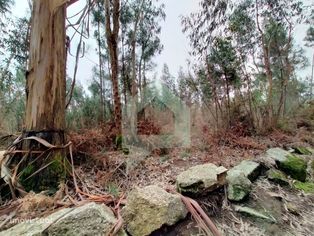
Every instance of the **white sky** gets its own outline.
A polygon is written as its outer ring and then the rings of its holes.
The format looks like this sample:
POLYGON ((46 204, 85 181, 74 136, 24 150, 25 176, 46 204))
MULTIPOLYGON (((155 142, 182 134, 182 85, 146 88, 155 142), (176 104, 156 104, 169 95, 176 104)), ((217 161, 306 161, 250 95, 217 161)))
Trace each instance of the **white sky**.
MULTIPOLYGON (((154 61, 157 65, 156 70, 160 73, 162 67, 164 63, 168 64, 171 74, 176 76, 180 66, 186 67, 186 61, 189 57, 188 53, 190 49, 187 37, 182 33, 182 29, 180 17, 182 15, 186 15, 197 10, 199 5, 199 0, 160 0, 159 2, 166 4, 166 20, 162 24, 161 41, 164 46, 164 49, 161 54, 154 59, 154 61)), ((91 38, 86 43, 89 49, 85 58, 80 59, 80 62, 77 76, 79 81, 86 88, 89 84, 92 78, 92 67, 99 61, 95 52, 96 44, 92 36, 94 32, 91 32, 91 38)), ((15 16, 22 16, 26 14, 26 10, 28 7, 27 0, 16 0, 16 3, 12 11, 15 16)), ((295 39, 296 43, 303 46, 304 45, 303 41, 307 27, 303 25, 296 29, 295 39)), ((68 9, 68 17, 78 12, 85 4, 87 0, 80 0, 68 9)), ((74 65, 74 58, 69 58, 67 74, 72 78, 74 65)), ((310 75, 310 66, 305 70, 298 73, 303 77, 310 75)), ((306 56, 310 59, 314 49, 304 48, 306 56)), ((75 53, 76 44, 75 41, 71 43, 73 53, 75 53)), ((70 36, 73 33, 69 33, 70 36)))

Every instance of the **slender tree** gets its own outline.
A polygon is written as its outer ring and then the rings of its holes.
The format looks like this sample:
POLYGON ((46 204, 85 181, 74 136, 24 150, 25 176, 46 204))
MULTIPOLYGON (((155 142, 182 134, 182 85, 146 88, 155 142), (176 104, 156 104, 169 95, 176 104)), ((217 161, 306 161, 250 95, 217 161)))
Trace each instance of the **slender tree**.
POLYGON ((111 78, 113 86, 114 106, 114 115, 115 125, 119 136, 121 133, 121 121, 122 117, 121 110, 121 105, 119 87, 118 72, 119 68, 118 55, 118 43, 120 24, 120 0, 115 0, 111 1, 109 0, 105 0, 105 7, 106 35, 107 45, 109 50, 111 69, 111 78))

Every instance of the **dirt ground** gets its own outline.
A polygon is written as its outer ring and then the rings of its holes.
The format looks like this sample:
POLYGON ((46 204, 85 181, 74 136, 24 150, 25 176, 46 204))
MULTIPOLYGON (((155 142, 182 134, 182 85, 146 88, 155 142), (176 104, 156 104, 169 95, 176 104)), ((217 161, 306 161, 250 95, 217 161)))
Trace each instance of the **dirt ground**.
MULTIPOLYGON (((75 170, 79 179, 80 188, 91 196, 108 194, 113 199, 123 199, 134 186, 144 186, 155 184, 164 188, 175 185, 176 175, 194 165, 211 163, 229 168, 234 166, 244 159, 254 159, 271 147, 281 147, 288 148, 296 144, 308 146, 313 144, 311 139, 313 133, 301 129, 293 134, 285 134, 279 131, 275 131, 266 136, 240 137, 235 134, 210 135, 206 130, 201 134, 192 134, 191 146, 187 148, 157 149, 150 152, 138 152, 134 149, 127 155, 120 150, 114 151, 112 146, 108 146, 110 139, 104 139, 103 131, 93 130, 69 135, 74 144, 74 153, 75 170)), ((220 230, 225 235, 313 235, 314 229, 314 196, 305 194, 289 188, 283 188, 268 182, 265 177, 261 177, 254 185, 254 189, 249 200, 245 205, 260 209, 271 214, 277 220, 277 224, 273 224, 243 216, 233 210, 233 205, 227 201, 225 189, 220 189, 208 196, 197 199, 220 230)), ((11 227, 14 223, 12 219, 17 218, 21 219, 44 216, 49 214, 61 207, 76 205, 79 199, 75 191, 73 180, 62 185, 55 196, 36 195, 30 194, 23 198, 17 200, 3 201, 0 208, 0 226, 1 230, 11 227)), ((165 227, 152 235, 204 235, 193 220, 189 217, 173 227, 165 227)), ((102 198, 91 198, 87 200, 95 199, 100 202, 102 198)), ((116 200, 111 200, 108 204, 114 204, 116 200)))

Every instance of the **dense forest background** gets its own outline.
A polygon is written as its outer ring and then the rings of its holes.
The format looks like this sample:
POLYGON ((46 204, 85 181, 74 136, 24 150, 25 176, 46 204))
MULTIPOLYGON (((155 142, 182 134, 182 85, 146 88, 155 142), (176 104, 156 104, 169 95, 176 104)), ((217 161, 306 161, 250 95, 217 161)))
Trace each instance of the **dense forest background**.
MULTIPOLYGON (((153 59, 164 49, 159 36, 162 32, 161 23, 165 18, 165 6, 156 0, 121 1, 121 10, 116 20, 114 13, 115 1, 109 3, 110 12, 106 12, 106 1, 87 1, 86 7, 79 13, 77 22, 72 23, 70 15, 66 25, 75 34, 67 36, 68 58, 77 62, 73 74, 68 73, 66 83, 67 91, 66 122, 68 130, 88 129, 122 118, 118 114, 128 102, 128 94, 144 96, 143 88, 148 87, 152 94, 160 92, 155 85, 156 81, 162 81, 177 96, 181 98, 192 109, 192 122, 211 128, 212 132, 235 130, 246 135, 266 132, 277 128, 290 132, 299 126, 313 127, 313 73, 303 77, 297 72, 304 67, 313 67, 313 59, 304 57, 304 50, 313 50, 314 34, 313 24, 314 12, 312 6, 305 4, 301 1, 246 0, 242 1, 200 1, 200 11, 182 17, 182 30, 190 41, 191 49, 188 68, 181 68, 175 76, 171 74, 167 65, 163 66, 162 74, 159 79, 154 72, 156 65, 153 59), (77 80, 77 68, 80 60, 88 50, 86 43, 89 37, 97 41, 98 62, 93 71, 93 80, 86 91, 77 80), (308 26, 306 38, 307 48, 302 48, 295 41, 295 29, 300 24, 308 26), (118 54, 114 59, 111 54, 112 47, 117 47, 118 54), (74 45, 73 37, 80 43, 74 45), (116 31, 109 27, 117 27, 116 31), (111 20, 111 26, 106 24, 111 20)), ((0 54, 1 58, 0 71, 0 129, 3 134, 12 133, 23 130, 25 109, 25 75, 27 71, 30 31, 30 15, 17 19, 11 11, 14 1, 0 1, 0 54)))

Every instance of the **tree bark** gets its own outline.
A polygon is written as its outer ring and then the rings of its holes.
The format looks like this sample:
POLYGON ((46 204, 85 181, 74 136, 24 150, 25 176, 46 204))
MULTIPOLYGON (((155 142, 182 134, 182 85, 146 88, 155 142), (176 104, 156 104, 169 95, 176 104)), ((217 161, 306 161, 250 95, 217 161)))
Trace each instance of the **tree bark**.
MULTIPOLYGON (((45 0, 35 0, 33 5, 30 40, 30 49, 28 70, 26 73, 26 106, 25 129, 23 132, 23 137, 35 136, 43 139, 51 144, 61 146, 66 143, 64 131, 66 125, 65 120, 66 84, 66 47, 65 43, 66 39, 65 27, 66 9, 66 1, 58 0, 49 1, 45 0)), ((67 163, 65 150, 60 149, 38 159, 36 154, 30 153, 23 163, 19 166, 22 171, 19 180, 28 192, 30 190, 39 191, 52 188, 55 189, 59 186, 59 181, 67 176, 67 163), (35 175, 30 175, 41 169, 41 171, 35 175)), ((20 147, 25 150, 47 150, 43 146, 34 141, 25 140, 20 147)))
POLYGON ((97 39, 98 43, 99 68, 99 74, 100 92, 100 123, 103 123, 104 121, 104 109, 105 111, 104 102, 104 97, 103 90, 104 92, 103 85, 103 70, 102 68, 103 64, 102 59, 101 46, 100 29, 100 22, 98 21, 97 23, 98 35, 97 39))
MULTIPOLYGON (((29 65, 27 75, 26 93, 27 97, 26 108, 26 118, 25 123, 26 132, 40 132, 45 133, 49 136, 55 133, 62 134, 65 128, 65 121, 66 69, 65 25, 66 9, 66 5, 62 5, 54 8, 55 1, 38 0, 33 2, 33 13, 31 31, 29 65)), ((54 139, 52 136, 50 141, 54 144, 63 144, 64 140, 61 140, 57 135, 54 139)))
POLYGON ((267 119, 264 123, 268 125, 266 126, 271 129, 274 125, 273 114, 273 75, 271 69, 269 54, 269 49, 268 45, 266 45, 264 32, 261 28, 259 20, 259 11, 258 2, 257 0, 255 1, 256 13, 256 20, 257 28, 260 34, 261 38, 263 57, 264 65, 265 67, 266 75, 268 82, 267 103, 267 119))
POLYGON ((121 121, 122 117, 121 110, 121 104, 119 91, 118 72, 118 39, 120 23, 119 16, 120 18, 120 0, 115 0, 111 3, 109 0, 105 0, 105 6, 106 28, 106 37, 109 50, 110 61, 111 67, 111 78, 113 86, 114 108, 115 125, 117 130, 117 135, 121 135, 121 121), (112 25, 113 28, 111 28, 111 21, 112 25), (112 12, 111 10, 111 6, 112 4, 112 12))

